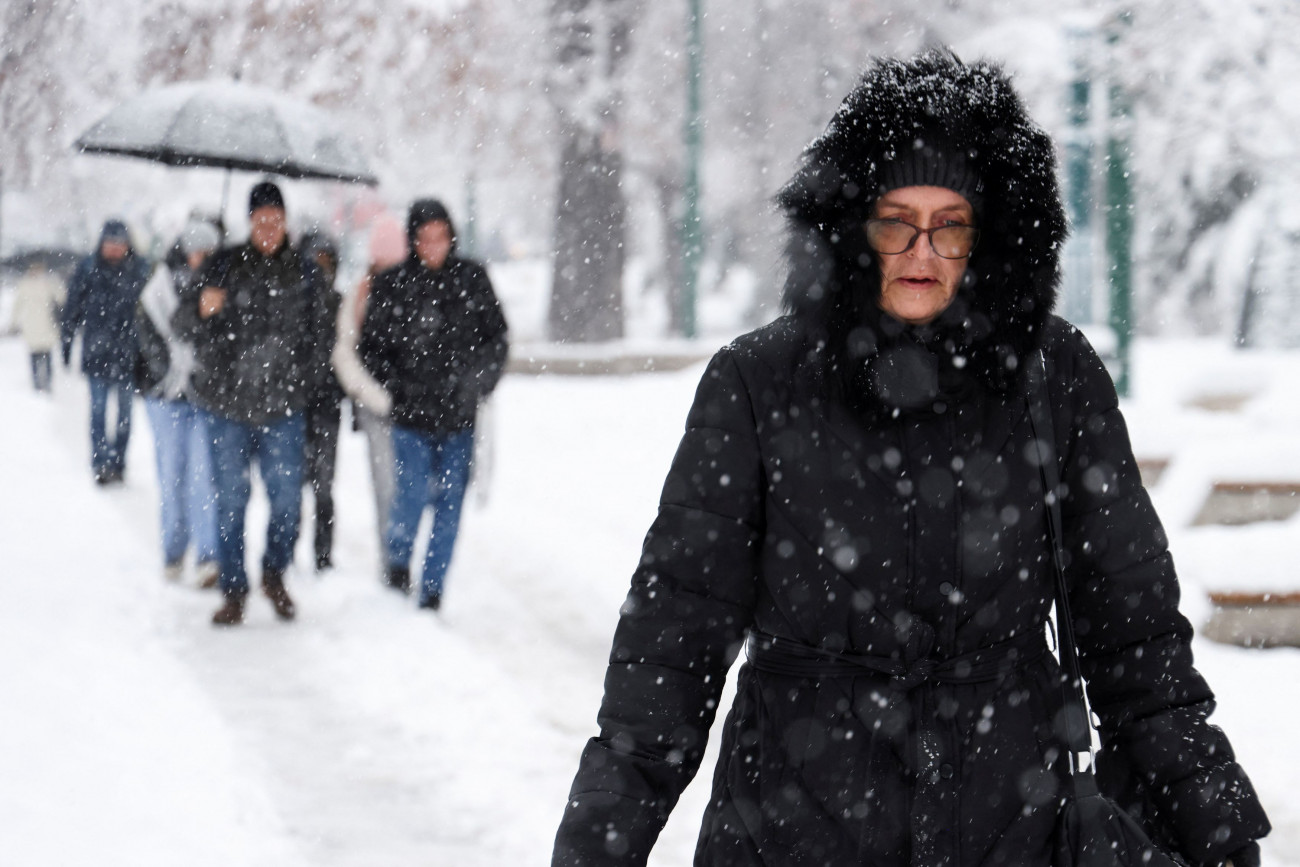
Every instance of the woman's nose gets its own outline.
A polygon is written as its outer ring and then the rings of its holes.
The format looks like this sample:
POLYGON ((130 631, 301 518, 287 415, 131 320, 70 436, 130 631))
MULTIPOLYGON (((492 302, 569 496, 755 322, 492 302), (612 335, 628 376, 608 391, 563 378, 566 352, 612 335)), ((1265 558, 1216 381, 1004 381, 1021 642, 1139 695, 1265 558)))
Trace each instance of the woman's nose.
POLYGON ((924 259, 937 256, 931 244, 931 234, 927 232, 919 232, 913 244, 908 252, 916 258, 924 259))

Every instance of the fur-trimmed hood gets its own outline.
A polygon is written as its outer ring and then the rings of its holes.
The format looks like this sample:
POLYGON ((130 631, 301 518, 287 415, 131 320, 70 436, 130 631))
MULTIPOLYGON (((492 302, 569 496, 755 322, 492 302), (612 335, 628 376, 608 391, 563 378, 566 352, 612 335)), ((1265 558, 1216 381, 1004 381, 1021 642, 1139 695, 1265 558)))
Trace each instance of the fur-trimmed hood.
MULTIPOLYGON (((1068 229, 1056 179, 1053 142, 1029 117, 1006 72, 988 61, 966 65, 951 52, 933 49, 909 60, 877 59, 840 105, 824 133, 806 148, 800 168, 777 196, 790 225, 784 305, 820 348, 831 389, 857 405, 873 396, 893 405, 917 405, 956 369, 1002 391, 1012 386, 1023 359, 1037 346, 1057 296, 1060 248, 1068 229), (977 219, 982 232, 962 286, 950 308, 929 326, 910 329, 880 312, 878 268, 862 227, 894 164, 904 153, 935 145, 962 156, 980 179, 977 219), (906 396, 912 385, 898 382, 894 351, 900 345, 928 349, 920 398, 906 396)), ((901 366, 915 368, 916 358, 908 357, 901 366)))

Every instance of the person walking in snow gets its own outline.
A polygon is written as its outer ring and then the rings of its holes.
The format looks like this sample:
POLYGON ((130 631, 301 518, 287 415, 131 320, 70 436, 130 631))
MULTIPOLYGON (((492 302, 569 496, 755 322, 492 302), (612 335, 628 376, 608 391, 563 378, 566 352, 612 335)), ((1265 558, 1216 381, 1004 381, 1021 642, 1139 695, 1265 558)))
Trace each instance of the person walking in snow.
MULTIPOLYGON (((315 570, 320 572, 331 568, 334 530, 334 502, 333 493, 343 392, 330 362, 336 336, 335 328, 330 328, 328 341, 315 347, 317 361, 313 365, 306 406, 306 427, 305 478, 314 499, 314 523, 313 546, 315 570)), ((320 300, 331 324, 337 321, 341 298, 335 287, 339 258, 336 243, 323 233, 313 233, 303 237, 300 243, 301 252, 316 264, 322 276, 319 286, 322 296, 320 300)))
POLYGON ((65 367, 70 365, 76 335, 81 334, 81 369, 88 379, 91 403, 91 460, 95 481, 100 485, 123 481, 127 451, 131 430, 135 369, 138 353, 138 337, 134 315, 138 299, 150 274, 149 264, 134 251, 126 223, 112 218, 104 223, 96 252, 79 263, 70 280, 61 322, 62 358, 65 367), (115 424, 111 437, 106 426, 110 400, 114 404, 115 424))
POLYGON ((745 648, 696 854, 696 865, 1049 866, 1061 797, 1070 785, 1059 669, 1044 636, 1056 585, 1040 459, 1059 461, 1069 603, 1092 707, 1101 722, 1101 787, 1144 820, 1155 837, 1194 865, 1256 865, 1269 823, 1223 732, 1209 723, 1214 693, 1191 665, 1191 626, 1178 610, 1178 582, 1161 526, 1142 485, 1111 380, 1082 334, 1052 314, 1066 229, 1050 139, 1030 120, 1009 78, 999 67, 934 50, 907 61, 880 59, 869 67, 778 196, 790 227, 783 317, 719 350, 703 375, 614 635, 597 735, 583 752, 552 853, 555 867, 643 864, 681 791, 697 770, 731 662, 745 648), (1029 372, 1045 362, 1055 440, 1043 446, 1031 425, 1029 372))
POLYGON ((262 587, 280 620, 293 620, 297 611, 284 583, 300 529, 307 387, 320 363, 319 347, 330 345, 332 323, 321 300, 319 269, 289 244, 284 197, 276 184, 264 180, 253 187, 249 199, 250 229, 248 242, 215 253, 182 298, 173 321, 177 333, 193 341, 197 359, 192 379, 194 394, 209 427, 213 457, 220 544, 220 586, 225 602, 213 616, 214 625, 235 625, 243 622, 248 586, 245 558, 245 517, 251 491, 251 468, 255 459, 269 502, 269 519, 262 565, 262 587))
POLYGON ((427 507, 434 513, 419 582, 419 607, 437 610, 441 604, 445 576, 452 556, 471 467, 475 420, 479 404, 491 393, 503 372, 507 354, 507 325, 488 275, 482 264, 456 255, 456 233, 447 209, 435 199, 419 199, 411 205, 407 225, 410 252, 405 262, 378 275, 373 281, 359 345, 360 357, 369 372, 391 396, 392 441, 395 460, 395 493, 386 530, 386 583, 401 592, 410 592, 410 562, 421 517, 427 507))
POLYGON ((374 277, 406 260, 408 253, 405 231, 399 218, 385 212, 377 217, 371 225, 368 247, 369 268, 339 308, 336 328, 337 336, 331 361, 338 380, 352 402, 354 423, 363 433, 367 441, 372 488, 376 512, 377 547, 383 565, 387 563, 386 546, 388 517, 393 495, 395 470, 390 419, 391 397, 366 369, 358 354, 359 335, 365 317, 374 277))
POLYGON ((171 324, 182 297, 189 293, 199 270, 220 245, 220 232, 211 222, 197 219, 189 221, 177 240, 178 259, 158 268, 143 291, 137 317, 141 354, 136 378, 153 431, 160 498, 160 522, 165 578, 172 583, 181 579, 186 551, 193 545, 195 568, 199 586, 207 590, 216 586, 219 579, 219 543, 216 496, 211 455, 210 435, 203 412, 194 404, 191 377, 195 361, 193 345, 176 333, 171 324))
POLYGON ((13 314, 14 320, 30 354, 33 387, 38 392, 50 392, 52 388, 52 354, 60 341, 58 315, 66 297, 66 285, 38 258, 34 258, 17 282, 13 314))

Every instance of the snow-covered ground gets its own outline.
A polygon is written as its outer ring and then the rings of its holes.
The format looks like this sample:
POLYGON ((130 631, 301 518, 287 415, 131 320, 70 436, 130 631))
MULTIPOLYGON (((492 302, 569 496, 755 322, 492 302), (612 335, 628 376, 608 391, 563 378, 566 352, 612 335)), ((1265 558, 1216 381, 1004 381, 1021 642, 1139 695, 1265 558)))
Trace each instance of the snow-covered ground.
MULTIPOLYGON (((150 431, 138 408, 125 486, 98 490, 89 478, 84 382, 60 369, 53 398, 30 392, 25 351, 15 338, 0 338, 0 763, 0 865, 190 865, 545 865, 580 748, 594 728, 604 662, 617 613, 700 371, 609 378, 506 377, 493 403, 490 481, 472 494, 443 612, 432 616, 380 586, 363 437, 344 429, 339 459, 337 568, 321 576, 298 567, 289 578, 301 617, 291 626, 277 623, 266 601, 254 595, 245 627, 218 631, 208 624, 218 598, 192 584, 166 585, 161 577, 150 431)), ((1139 343, 1135 399, 1125 403, 1139 456, 1172 460, 1153 496, 1166 518, 1184 582, 1185 610, 1199 626, 1208 614, 1207 586, 1300 588, 1295 562, 1300 520, 1240 529, 1189 526, 1212 480, 1300 480, 1300 354, 1235 353, 1210 341, 1139 343), (1187 406, 1198 397, 1248 394, 1239 411, 1218 413, 1187 406)), ((1269 809, 1276 831, 1263 845, 1269 867, 1300 866, 1300 798, 1291 790, 1300 759, 1294 721, 1300 712, 1300 651, 1228 648, 1197 639, 1197 661, 1221 697, 1216 720, 1226 729, 1269 809)), ((688 865, 705 792, 699 780, 684 797, 651 862, 659 867, 688 865)), ((255 563, 261 540, 252 534, 249 560, 255 563)), ((250 528, 266 513, 256 498, 250 528)))

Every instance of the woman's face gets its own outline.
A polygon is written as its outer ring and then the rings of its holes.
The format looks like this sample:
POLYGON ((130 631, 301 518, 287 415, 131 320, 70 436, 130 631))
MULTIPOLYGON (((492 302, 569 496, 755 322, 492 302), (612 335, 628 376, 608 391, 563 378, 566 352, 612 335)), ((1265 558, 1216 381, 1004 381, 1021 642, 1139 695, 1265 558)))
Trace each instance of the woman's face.
MULTIPOLYGON (((929 234, 918 235, 909 248, 900 253, 888 254, 877 252, 881 281, 880 307, 901 322, 919 326, 931 322, 951 304, 962 282, 970 258, 943 258, 935 253, 929 234)), ((921 229, 927 229, 947 225, 974 226, 974 209, 962 195, 948 188, 928 186, 911 186, 892 190, 877 200, 872 215, 875 220, 898 220, 921 229)))

